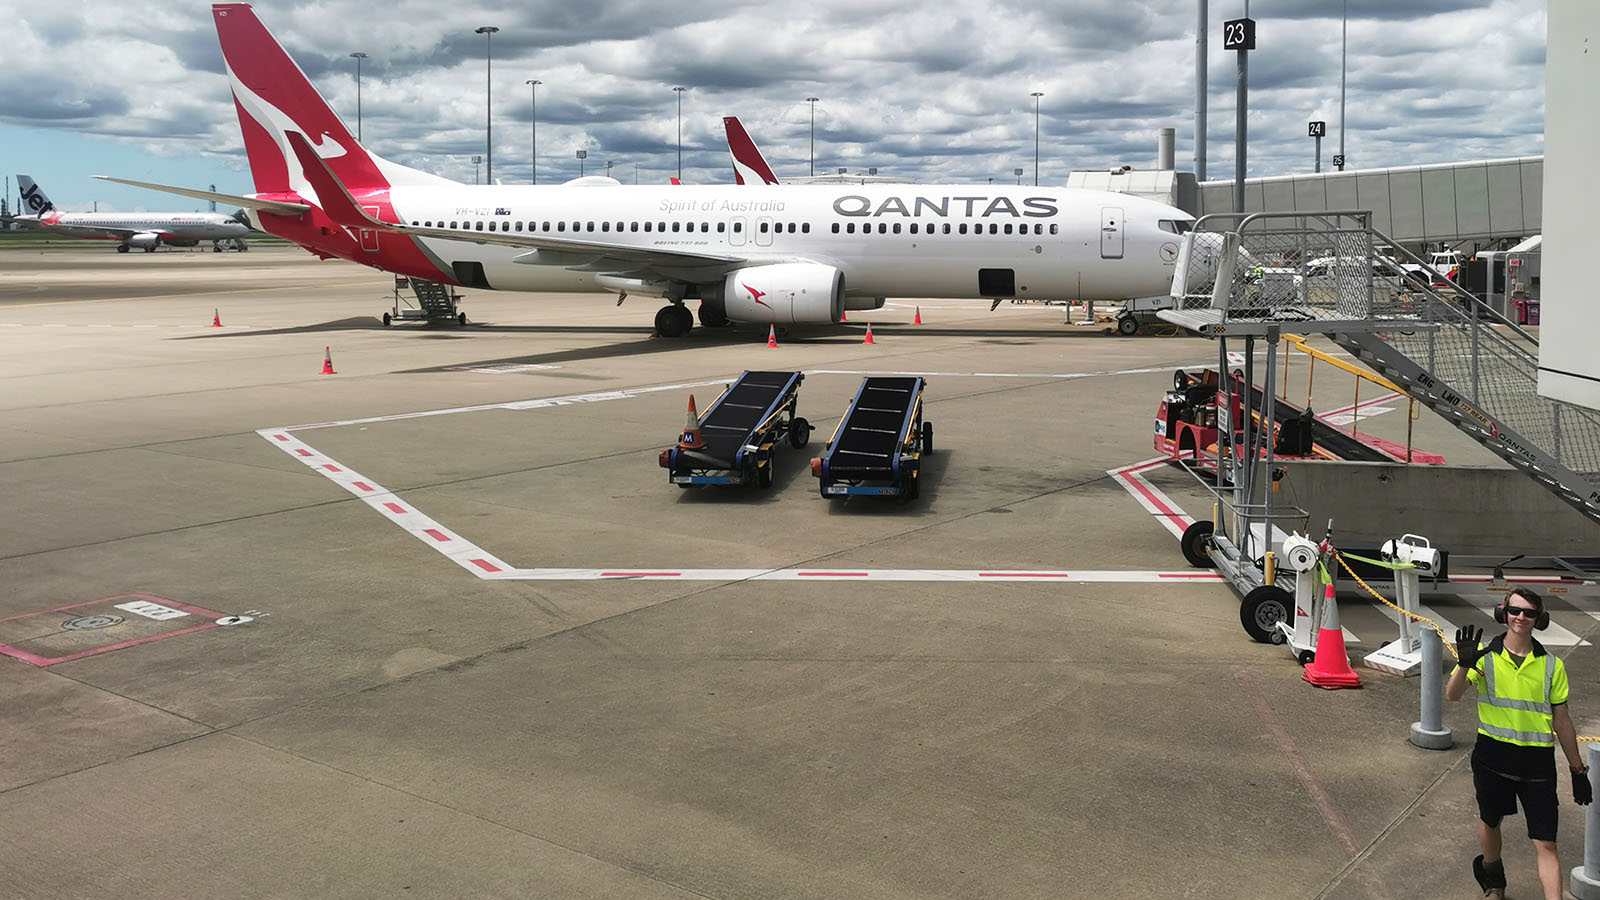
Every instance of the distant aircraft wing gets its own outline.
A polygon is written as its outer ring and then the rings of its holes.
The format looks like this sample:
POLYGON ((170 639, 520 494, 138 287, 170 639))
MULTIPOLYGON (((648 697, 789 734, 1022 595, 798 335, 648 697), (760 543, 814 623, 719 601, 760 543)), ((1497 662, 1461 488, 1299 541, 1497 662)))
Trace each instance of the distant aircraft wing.
POLYGON ((746 257, 632 246, 501 232, 464 231, 387 222, 371 217, 299 133, 288 131, 287 137, 325 212, 338 224, 346 228, 371 229, 417 237, 516 247, 532 251, 516 259, 522 264, 551 265, 597 272, 657 273, 678 276, 691 271, 703 276, 709 271, 730 271, 750 264, 746 257))
POLYGON ((205 200, 220 202, 283 215, 298 215, 308 211, 311 207, 304 202, 273 200, 144 182, 103 175, 94 175, 98 179, 205 200))

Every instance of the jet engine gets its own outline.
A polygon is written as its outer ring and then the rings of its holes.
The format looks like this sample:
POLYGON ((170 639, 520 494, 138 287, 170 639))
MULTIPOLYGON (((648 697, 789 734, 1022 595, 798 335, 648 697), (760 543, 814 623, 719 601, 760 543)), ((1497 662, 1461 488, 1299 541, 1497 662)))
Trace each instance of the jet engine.
POLYGON ((132 235, 127 242, 129 246, 146 250, 152 250, 161 245, 162 241, 161 237, 158 233, 144 232, 132 235))
POLYGON ((824 324, 838 322, 843 308, 844 277, 837 267, 814 263, 781 263, 737 270, 726 277, 722 286, 724 306, 728 318, 737 321, 774 324, 824 324))

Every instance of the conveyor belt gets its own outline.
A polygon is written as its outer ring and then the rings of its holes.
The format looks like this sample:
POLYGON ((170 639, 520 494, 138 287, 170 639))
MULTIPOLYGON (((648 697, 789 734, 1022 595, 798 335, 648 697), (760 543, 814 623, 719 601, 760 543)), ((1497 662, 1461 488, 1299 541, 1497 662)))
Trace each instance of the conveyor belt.
POLYGON ((836 478, 861 479, 888 479, 896 477, 902 438, 906 436, 912 407, 920 393, 920 379, 913 377, 886 377, 866 377, 846 418, 835 436, 829 459, 829 471, 836 478))
MULTIPOLYGON (((734 468, 737 453, 749 440, 753 431, 775 413, 790 396, 800 376, 799 372, 771 371, 747 371, 700 417, 701 433, 705 448, 696 454, 702 462, 713 462, 723 468, 734 468)), ((686 458, 681 462, 693 468, 693 461, 686 458)))
MULTIPOLYGON (((1395 457, 1327 424, 1313 416, 1310 420, 1313 443, 1341 460, 1367 462, 1393 462, 1395 457)), ((1285 422, 1300 417, 1304 411, 1299 407, 1279 397, 1274 403, 1274 418, 1277 425, 1283 426, 1285 422)), ((1252 385, 1250 389, 1250 401, 1258 414, 1264 402, 1260 387, 1252 385)))

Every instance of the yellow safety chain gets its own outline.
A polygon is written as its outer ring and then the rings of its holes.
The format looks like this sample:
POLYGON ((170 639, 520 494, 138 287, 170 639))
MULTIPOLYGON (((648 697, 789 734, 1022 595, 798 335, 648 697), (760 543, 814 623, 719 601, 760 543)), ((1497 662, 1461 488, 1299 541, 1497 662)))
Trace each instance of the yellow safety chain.
MULTIPOLYGON (((1424 615, 1409 612, 1383 596, 1360 578, 1344 559, 1343 555, 1334 549, 1334 556, 1347 573, 1365 590, 1384 604, 1415 621, 1426 622, 1440 637, 1441 643, 1459 663, 1459 655, 1452 640, 1446 638, 1442 629, 1437 622, 1424 615)), ((1576 735, 1578 742, 1600 742, 1600 736, 1576 735)))

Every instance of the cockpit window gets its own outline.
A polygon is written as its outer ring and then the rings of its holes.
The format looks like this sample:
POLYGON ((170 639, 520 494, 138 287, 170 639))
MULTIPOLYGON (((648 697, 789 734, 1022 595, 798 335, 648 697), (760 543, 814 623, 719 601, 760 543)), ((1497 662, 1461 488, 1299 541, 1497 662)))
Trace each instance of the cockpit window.
POLYGON ((1183 234, 1193 230, 1193 220, 1161 220, 1157 223, 1160 229, 1175 234, 1183 234))

